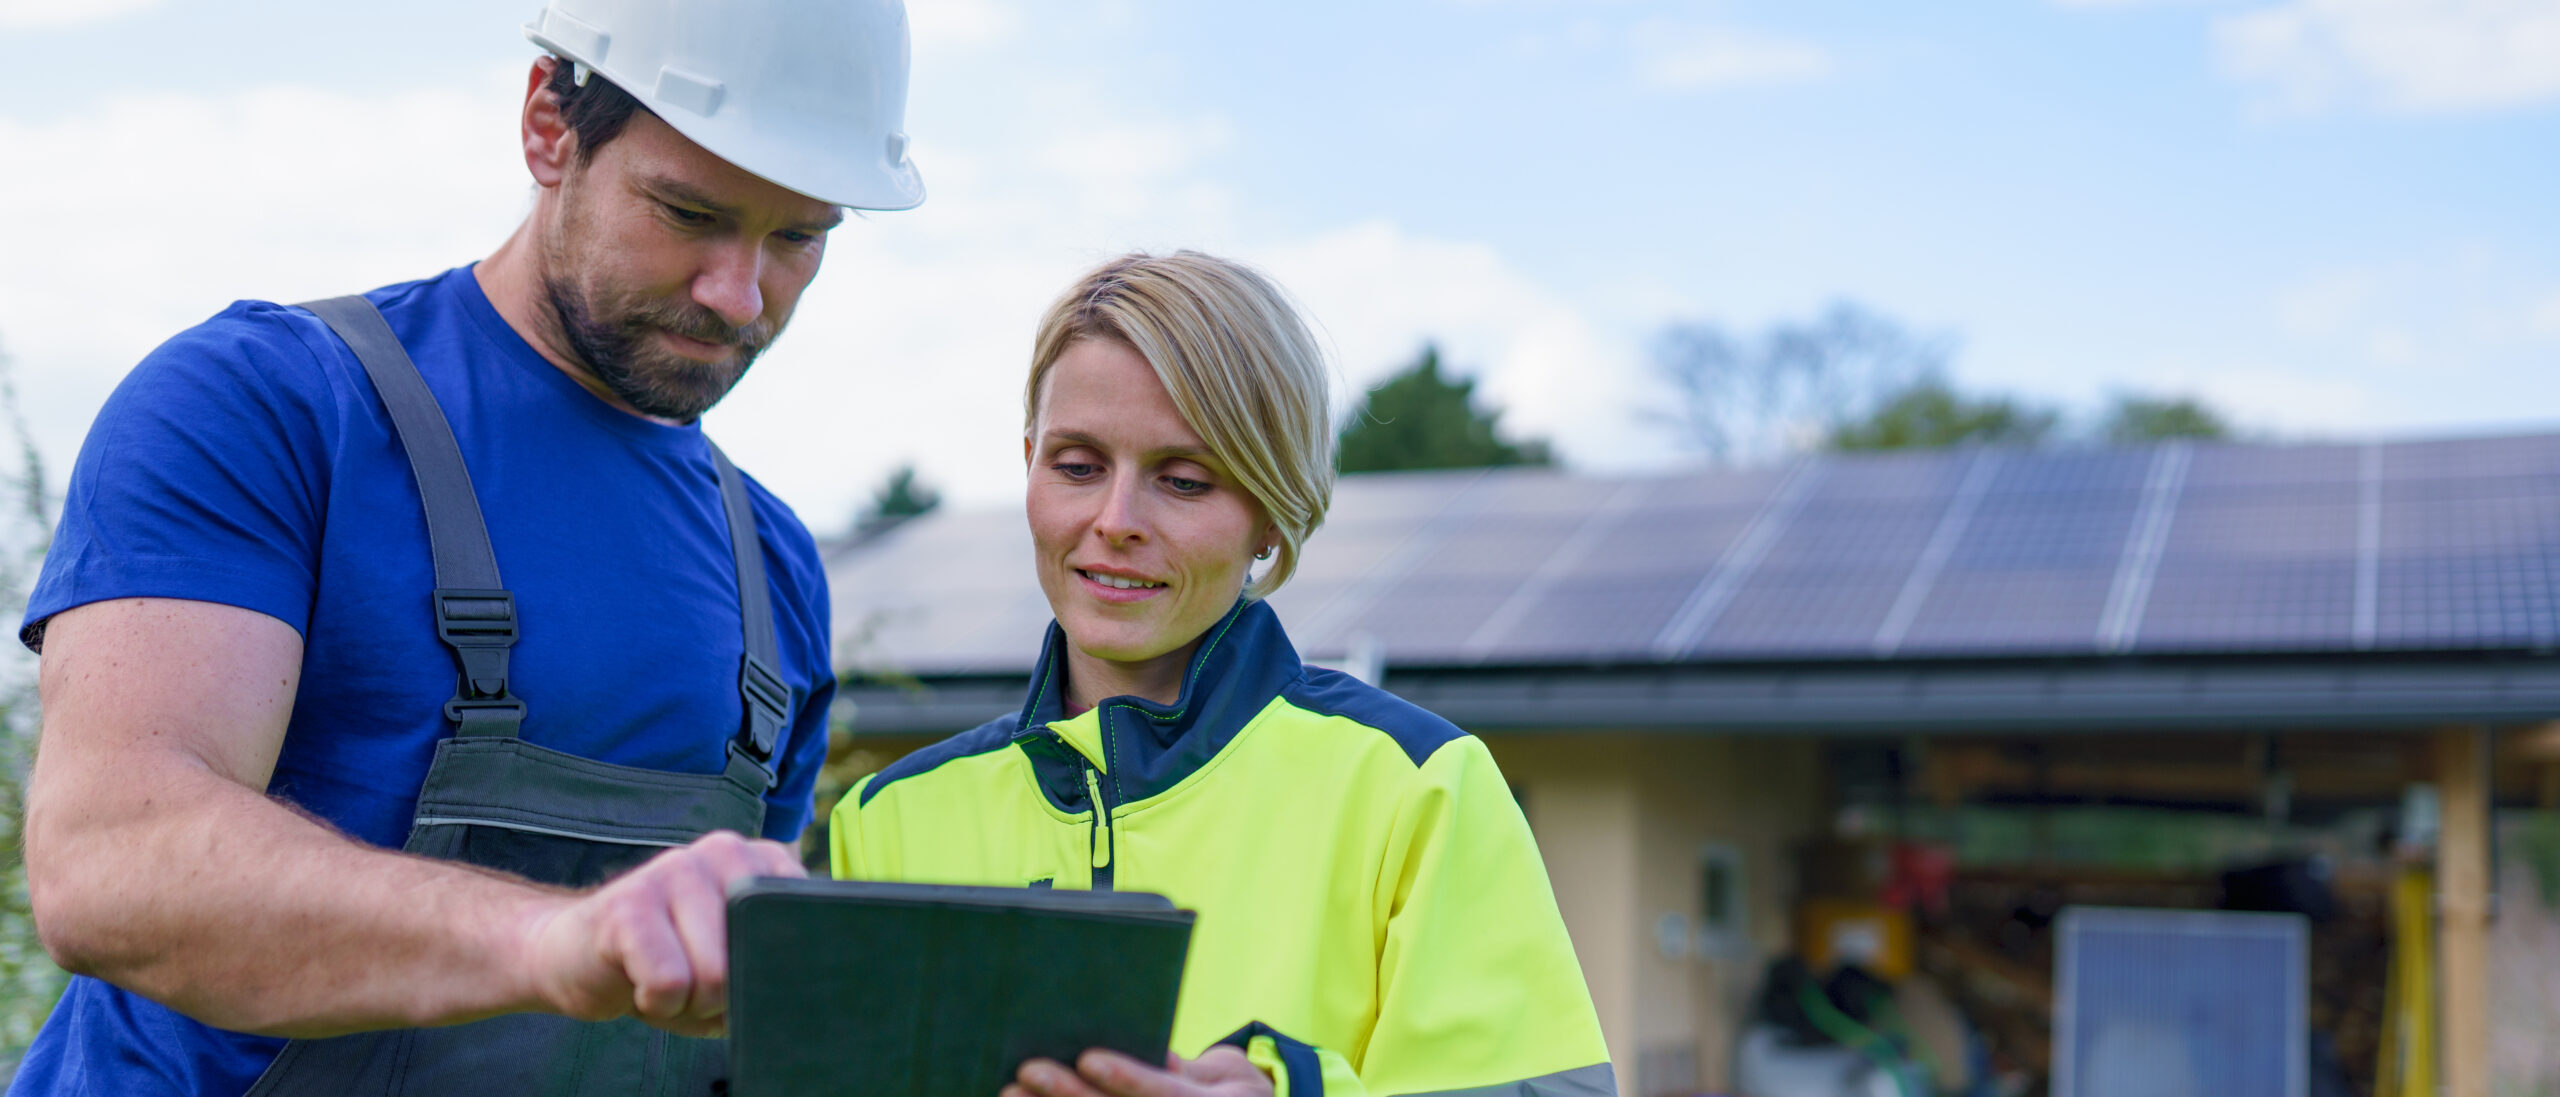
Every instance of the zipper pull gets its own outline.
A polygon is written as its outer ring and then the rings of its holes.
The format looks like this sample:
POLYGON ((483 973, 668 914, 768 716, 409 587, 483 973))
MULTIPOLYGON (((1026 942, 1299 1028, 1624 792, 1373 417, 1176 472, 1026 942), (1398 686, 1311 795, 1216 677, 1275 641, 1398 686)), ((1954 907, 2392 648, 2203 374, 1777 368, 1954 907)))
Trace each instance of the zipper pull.
POLYGON ((1096 869, 1108 868, 1112 862, 1109 828, 1105 820, 1105 807, 1097 772, 1092 767, 1086 766, 1085 773, 1093 815, 1091 866, 1096 869))

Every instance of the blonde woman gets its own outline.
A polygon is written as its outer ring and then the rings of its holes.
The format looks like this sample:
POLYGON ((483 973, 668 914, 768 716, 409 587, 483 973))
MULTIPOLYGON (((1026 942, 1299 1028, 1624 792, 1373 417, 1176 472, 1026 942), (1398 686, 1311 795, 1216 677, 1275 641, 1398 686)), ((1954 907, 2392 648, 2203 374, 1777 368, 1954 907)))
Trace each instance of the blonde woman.
POLYGON ((902 760, 854 788, 834 811, 832 859, 839 878, 1156 891, 1200 913, 1167 1065, 1091 1051, 1074 1064, 1027 1062, 1005 1097, 1166 1097, 1208 1093, 1609 1095, 1615 1086, 1595 1014, 1526 823, 1483 744, 1434 715, 1342 674, 1302 665, 1264 596, 1286 583, 1328 504, 1334 475, 1326 372, 1313 338, 1276 285, 1239 263, 1186 252, 1118 257, 1078 279, 1042 318, 1025 391, 1027 508, 1039 581, 1055 615, 1023 708, 902 760))

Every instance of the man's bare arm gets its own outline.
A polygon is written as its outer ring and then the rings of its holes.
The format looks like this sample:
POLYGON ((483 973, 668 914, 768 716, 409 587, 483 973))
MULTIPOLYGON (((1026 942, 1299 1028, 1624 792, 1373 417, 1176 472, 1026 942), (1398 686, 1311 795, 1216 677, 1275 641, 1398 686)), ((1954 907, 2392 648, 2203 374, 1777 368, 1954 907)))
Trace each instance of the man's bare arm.
POLYGON ((124 599, 74 608, 49 622, 42 668, 43 731, 27 797, 26 856, 37 928, 47 950, 68 970, 100 977, 219 1027, 293 1037, 454 1022, 535 1009, 596 1020, 631 1013, 678 1032, 717 1032, 725 1009, 725 957, 720 948, 727 883, 745 875, 799 874, 798 862, 779 844, 719 834, 661 856, 599 890, 577 895, 489 872, 365 846, 265 795, 296 693, 302 640, 290 626, 256 612, 192 600, 124 599))

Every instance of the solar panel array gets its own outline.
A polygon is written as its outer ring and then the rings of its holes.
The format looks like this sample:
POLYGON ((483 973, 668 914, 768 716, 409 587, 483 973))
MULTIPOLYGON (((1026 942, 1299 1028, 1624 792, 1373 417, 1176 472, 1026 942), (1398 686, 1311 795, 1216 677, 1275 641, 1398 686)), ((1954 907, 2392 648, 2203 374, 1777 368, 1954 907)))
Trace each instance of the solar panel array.
MULTIPOLYGON (((1308 544, 1298 576, 1272 600, 1304 654, 1325 659, 1373 643, 1393 666, 1514 666, 1899 658, 2553 649, 2560 646, 2560 435, 2354 445, 2169 444, 2139 449, 2048 451, 1991 448, 1805 459, 1787 467, 1618 478, 1518 468, 1345 477, 1326 527, 1308 544)), ((1026 671, 1048 618, 1018 511, 929 515, 831 558, 841 659, 849 665, 929 674, 1026 671)))

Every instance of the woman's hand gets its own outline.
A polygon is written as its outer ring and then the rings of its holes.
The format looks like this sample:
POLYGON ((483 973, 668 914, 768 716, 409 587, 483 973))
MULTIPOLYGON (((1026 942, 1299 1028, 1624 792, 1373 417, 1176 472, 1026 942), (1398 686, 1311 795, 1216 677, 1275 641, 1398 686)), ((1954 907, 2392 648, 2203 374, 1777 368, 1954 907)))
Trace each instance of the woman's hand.
POLYGON ((1081 1056, 1074 1071, 1048 1059, 1030 1060, 1018 1070, 1016 1083, 1005 1088, 1000 1097, 1272 1097, 1274 1083, 1237 1048, 1218 1045, 1192 1061, 1169 1055, 1163 1070, 1113 1052, 1092 1049, 1081 1056))

